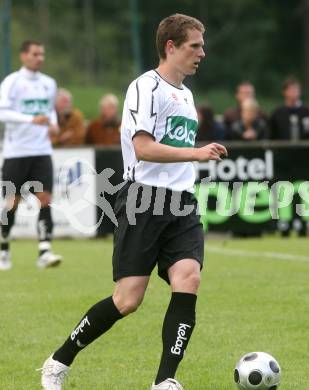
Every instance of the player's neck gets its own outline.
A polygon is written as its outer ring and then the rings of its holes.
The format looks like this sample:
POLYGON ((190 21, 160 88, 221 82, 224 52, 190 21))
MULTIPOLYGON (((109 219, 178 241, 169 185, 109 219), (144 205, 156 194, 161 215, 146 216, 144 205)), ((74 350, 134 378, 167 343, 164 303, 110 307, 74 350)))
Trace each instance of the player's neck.
POLYGON ((163 62, 164 63, 160 63, 156 70, 163 79, 177 88, 182 88, 182 84, 185 77, 180 71, 170 66, 170 64, 163 62))
POLYGON ((38 73, 38 70, 34 69, 32 69, 26 66, 27 65, 22 65, 22 69, 26 72, 30 74, 34 74, 38 73))
POLYGON ((39 71, 35 71, 30 69, 25 66, 22 66, 20 71, 23 76, 29 79, 37 79, 40 75, 39 71))

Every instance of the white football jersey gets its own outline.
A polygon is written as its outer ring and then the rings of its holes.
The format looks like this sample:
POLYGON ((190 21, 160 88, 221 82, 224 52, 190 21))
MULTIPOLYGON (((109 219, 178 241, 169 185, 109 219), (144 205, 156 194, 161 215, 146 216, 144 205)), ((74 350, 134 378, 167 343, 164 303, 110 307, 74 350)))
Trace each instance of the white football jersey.
POLYGON ((38 114, 50 116, 49 117, 52 124, 57 124, 57 117, 54 109, 54 105, 57 89, 55 81, 50 77, 39 72, 33 72, 23 67, 18 71, 14 72, 6 77, 3 81, 0 87, 0 121, 5 123, 5 131, 3 149, 3 154, 4 158, 11 158, 41 155, 49 155, 53 153, 47 125, 37 125, 32 123, 33 117, 38 114))
POLYGON ((128 89, 124 105, 121 129, 121 141, 124 165, 124 179, 139 182, 147 185, 166 188, 177 191, 194 191, 195 171, 193 162, 161 163, 137 161, 132 140, 135 134, 140 131, 145 131, 153 136, 156 142, 176 147, 194 147, 198 122, 197 115, 191 91, 186 87, 178 88, 164 80, 154 69, 145 73, 131 83, 128 89))

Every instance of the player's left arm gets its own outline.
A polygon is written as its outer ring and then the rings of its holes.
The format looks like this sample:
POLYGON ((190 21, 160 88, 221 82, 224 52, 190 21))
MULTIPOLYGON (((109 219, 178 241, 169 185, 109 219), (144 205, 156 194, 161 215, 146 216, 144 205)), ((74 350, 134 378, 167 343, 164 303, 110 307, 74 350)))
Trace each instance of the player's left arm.
POLYGON ((227 156, 227 150, 223 145, 216 143, 212 143, 199 148, 183 147, 175 147, 159 143, 146 131, 139 131, 133 138, 133 144, 137 160, 152 162, 163 163, 185 162, 194 161, 207 161, 212 160, 221 161, 221 156, 227 156))
POLYGON ((57 85, 55 81, 53 79, 53 89, 51 101, 51 106, 52 108, 49 114, 50 122, 49 127, 49 131, 50 135, 56 135, 58 134, 60 129, 59 128, 57 114, 55 108, 55 103, 57 91, 57 85))

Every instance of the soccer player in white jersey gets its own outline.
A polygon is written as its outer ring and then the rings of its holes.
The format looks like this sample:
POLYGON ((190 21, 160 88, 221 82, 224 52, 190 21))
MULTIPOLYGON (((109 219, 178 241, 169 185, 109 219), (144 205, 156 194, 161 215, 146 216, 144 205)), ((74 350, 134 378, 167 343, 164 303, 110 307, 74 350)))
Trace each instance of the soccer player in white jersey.
POLYGON ((44 46, 36 41, 26 41, 21 45, 20 56, 22 64, 21 69, 7 76, 0 85, 0 121, 5 123, 5 131, 3 147, 2 187, 5 199, 5 207, 1 215, 0 254, 0 270, 8 270, 12 266, 9 247, 9 235, 14 222, 16 210, 22 194, 26 191, 24 184, 28 182, 33 182, 32 190, 40 202, 40 208, 38 220, 39 252, 37 263, 38 267, 43 268, 58 265, 61 260, 61 256, 54 254, 51 250, 52 229, 53 225, 50 206, 53 182, 52 149, 49 134, 58 131, 57 119, 54 107, 54 103, 57 89, 55 81, 50 77, 40 72, 45 58, 44 46))
MULTIPOLYGON (((203 259, 204 237, 197 210, 197 202, 193 193, 195 178, 193 161, 221 160, 221 155, 227 155, 225 147, 215 143, 198 148, 193 148, 197 129, 197 115, 190 90, 183 85, 184 77, 195 74, 200 62, 204 58, 203 39, 204 28, 201 22, 187 15, 175 14, 161 21, 157 33, 157 48, 160 59, 158 68, 147 72, 132 82, 128 89, 124 105, 121 133, 125 184, 119 192, 115 206, 115 211, 118 221, 114 236, 113 275, 116 285, 113 295, 95 304, 82 318, 63 345, 45 361, 42 370, 42 384, 45 390, 60 390, 66 374, 77 353, 112 327, 116 321, 135 311, 142 302, 152 270, 158 265, 158 275, 171 285, 171 299, 163 322, 162 335, 163 346, 161 359, 152 390, 179 390, 184 389, 175 378, 176 371, 190 339, 195 323, 195 308, 203 259), (140 209, 132 219, 132 209, 140 209), (189 206, 189 212, 182 213, 189 206)), ((137 380, 135 388, 140 388, 137 380)))

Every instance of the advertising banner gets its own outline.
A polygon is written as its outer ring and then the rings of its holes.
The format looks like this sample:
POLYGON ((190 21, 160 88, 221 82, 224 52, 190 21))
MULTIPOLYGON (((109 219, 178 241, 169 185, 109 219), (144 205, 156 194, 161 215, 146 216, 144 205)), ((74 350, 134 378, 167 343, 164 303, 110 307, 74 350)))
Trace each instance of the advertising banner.
MULTIPOLYGON (((96 205, 96 182, 95 159, 95 151, 89 148, 59 149, 55 150, 53 155, 54 177, 54 185, 52 203, 51 205, 54 224, 54 237, 91 237, 96 235, 97 228, 96 205)), ((16 215, 15 224, 12 230, 12 237, 37 237, 37 220, 39 208, 37 198, 28 191, 28 195, 20 203, 16 215)))
POLYGON ((244 146, 229 148, 229 156, 220 162, 212 161, 201 163, 197 165, 198 177, 196 188, 202 215, 202 220, 205 230, 231 232, 235 234, 246 235, 259 234, 263 231, 279 230, 288 234, 293 228, 300 234, 305 234, 309 218, 309 180, 308 176, 309 156, 309 148, 298 145, 286 147, 265 147, 248 147, 244 146))

